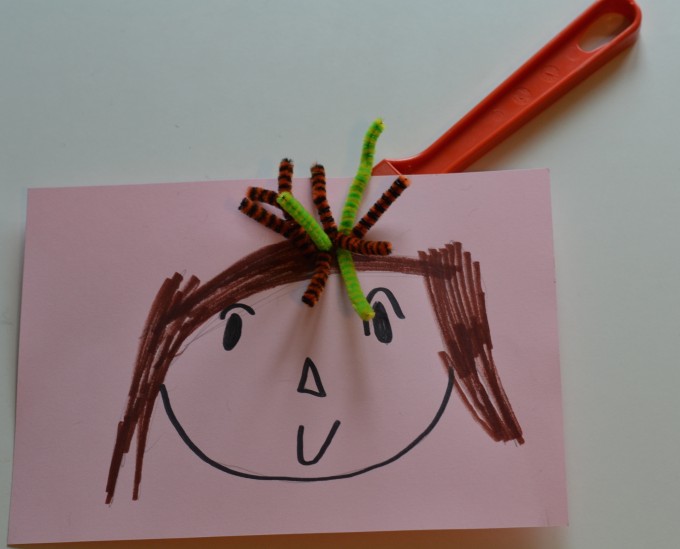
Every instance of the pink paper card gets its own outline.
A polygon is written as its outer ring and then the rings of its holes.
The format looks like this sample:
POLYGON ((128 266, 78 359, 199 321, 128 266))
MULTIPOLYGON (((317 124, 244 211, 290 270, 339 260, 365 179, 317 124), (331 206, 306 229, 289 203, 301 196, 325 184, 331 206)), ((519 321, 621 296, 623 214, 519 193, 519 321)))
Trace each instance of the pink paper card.
MULTIPOLYGON (((548 170, 418 176, 364 238, 392 243, 392 256, 353 256, 361 288, 376 316, 365 322, 353 310, 342 279, 334 268, 315 307, 300 302, 321 254, 302 255, 292 241, 251 219, 237 209, 250 185, 275 189, 275 181, 219 182, 30 190, 29 194, 22 303, 15 446, 9 540, 13 544, 52 542, 328 532, 556 526, 567 521, 549 178, 548 170)), ((393 181, 388 177, 374 177, 359 213, 363 215, 393 181)), ((328 181, 329 204, 339 213, 349 182, 340 179, 328 181)), ((295 179, 293 193, 309 211, 314 211, 307 179, 295 179)))

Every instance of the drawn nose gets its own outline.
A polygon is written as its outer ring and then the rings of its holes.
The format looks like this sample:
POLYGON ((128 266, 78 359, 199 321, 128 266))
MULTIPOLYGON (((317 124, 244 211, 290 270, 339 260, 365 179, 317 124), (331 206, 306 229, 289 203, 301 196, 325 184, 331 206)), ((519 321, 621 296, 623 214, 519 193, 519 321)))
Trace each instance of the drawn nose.
POLYGON ((302 370, 301 376, 297 390, 298 392, 310 394, 319 397, 326 397, 326 392, 323 386, 319 372, 317 367, 311 358, 307 357, 304 362, 302 370))

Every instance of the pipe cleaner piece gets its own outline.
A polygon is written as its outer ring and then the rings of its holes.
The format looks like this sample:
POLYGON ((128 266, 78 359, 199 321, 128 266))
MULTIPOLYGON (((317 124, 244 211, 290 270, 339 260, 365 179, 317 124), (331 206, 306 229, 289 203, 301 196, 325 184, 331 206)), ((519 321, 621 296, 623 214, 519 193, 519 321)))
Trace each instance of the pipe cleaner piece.
MULTIPOLYGON (((294 168, 293 161, 287 157, 281 160, 279 167, 278 182, 278 193, 287 192, 292 193, 292 180, 294 168)), ((291 216, 288 212, 284 212, 284 218, 290 220, 291 216)))
POLYGON ((391 254, 391 243, 384 241, 371 241, 363 240, 359 238, 338 233, 335 239, 336 247, 344 249, 348 251, 362 255, 380 255, 384 256, 391 254))
MULTIPOLYGON (((351 185, 342 211, 339 232, 344 235, 349 235, 353 229, 357 212, 362 200, 365 189, 370 179, 377 139, 384 129, 383 121, 378 118, 370 126, 364 138, 360 163, 355 177, 351 185)), ((376 314, 366 299, 359 281, 351 254, 346 251, 338 249, 338 261, 342 277, 345 283, 347 292, 354 309, 364 321, 372 319, 376 314)))
POLYGON ((332 257, 330 252, 321 251, 317 254, 316 259, 315 270, 304 294, 301 300, 312 308, 317 303, 325 287, 326 282, 330 274, 331 268, 331 259, 332 257))
POLYGON ((329 251, 332 247, 332 243, 330 239, 319 224, 294 196, 289 192, 286 191, 278 194, 277 202, 302 228, 312 240, 318 249, 322 251, 329 251))
POLYGON ((375 312, 368 301, 366 299, 360 284, 352 256, 350 252, 344 249, 337 249, 337 258, 339 269, 345 285, 348 296, 353 307, 363 321, 371 320, 375 316, 375 312))
POLYGON ((349 298, 355 310, 365 322, 375 317, 375 312, 365 297, 358 279, 352 254, 369 255, 387 255, 392 252, 390 242, 363 240, 364 236, 409 185, 408 179, 399 177, 362 218, 355 224, 358 209, 371 174, 376 142, 384 127, 382 120, 376 119, 365 135, 359 168, 350 188, 343 208, 340 226, 336 225, 327 197, 326 189, 325 168, 317 163, 311 169, 312 198, 321 224, 315 220, 305 208, 292 194, 292 182, 293 166, 291 159, 283 159, 279 165, 278 192, 258 187, 249 188, 239 208, 246 215, 288 239, 305 254, 315 258, 314 272, 301 301, 312 307, 319 301, 331 271, 332 256, 334 249, 340 273, 349 298), (277 207, 282 210, 283 218, 265 209, 261 204, 277 207))
POLYGON ((337 233, 337 227, 327 198, 325 172, 325 168, 319 164, 315 164, 311 169, 312 198, 317 210, 318 215, 325 232, 330 235, 337 233))
POLYGON ((350 187, 342 212, 339 231, 345 234, 349 234, 353 227, 358 209, 360 205, 365 189, 371 177, 371 172, 374 159, 375 147, 378 138, 384 129, 384 123, 379 117, 370 126, 364 138, 360 163, 357 173, 350 187))
POLYGON ((292 159, 285 158, 281 160, 279 167, 278 184, 278 193, 287 192, 292 192, 292 179, 294 166, 292 159))
POLYGON ((403 176, 399 176, 392 184, 388 190, 384 192, 381 196, 364 216, 359 221, 352 231, 352 235, 358 238, 363 238, 368 230, 373 226, 392 204, 410 184, 409 179, 403 176))
POLYGON ((286 228, 286 222, 275 215, 269 212, 250 197, 252 189, 249 189, 248 196, 243 199, 239 207, 239 210, 264 226, 271 229, 280 234, 284 234, 286 228))
POLYGON ((246 196, 250 201, 265 203, 270 205, 275 206, 280 209, 280 207, 276 201, 278 194, 277 192, 259 187, 250 187, 247 191, 246 196))
MULTIPOLYGON (((254 201, 246 197, 242 201, 239 207, 240 211, 264 226, 273 230, 288 239, 306 255, 313 255, 316 251, 316 246, 304 230, 304 229, 294 222, 282 219, 271 213, 254 201)), ((254 188, 256 192, 263 189, 254 188)))

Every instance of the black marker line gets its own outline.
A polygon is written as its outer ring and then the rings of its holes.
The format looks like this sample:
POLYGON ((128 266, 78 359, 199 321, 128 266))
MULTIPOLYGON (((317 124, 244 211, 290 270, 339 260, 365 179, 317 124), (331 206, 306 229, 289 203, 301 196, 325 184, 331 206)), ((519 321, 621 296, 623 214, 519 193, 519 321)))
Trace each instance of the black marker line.
POLYGON ((227 307, 221 311, 219 315, 220 319, 224 319, 229 311, 233 309, 238 308, 243 309, 251 315, 255 315, 253 308, 245 304, 240 303, 236 303, 227 307))
POLYGON ((310 394, 319 397, 326 397, 327 394, 324 388, 317 368, 314 362, 307 356, 304 363, 301 378, 298 385, 297 392, 310 394), (311 370, 316 389, 311 389, 307 387, 308 375, 311 370))
MULTIPOLYGON (((381 343, 389 344, 392 340, 392 331, 387 312, 383 304, 378 300, 372 308, 375 312, 375 316, 372 321, 376 337, 381 343)), ((398 319, 404 319, 405 316, 395 296, 388 288, 382 287, 376 287, 367 294, 366 298, 369 303, 378 292, 382 292, 388 299, 398 319)), ((370 336, 371 333, 369 321, 363 321, 364 336, 370 336)))
POLYGON ((330 445, 341 423, 338 419, 333 424, 333 425, 323 444, 315 457, 311 460, 306 460, 304 457, 304 426, 302 425, 298 426, 297 439, 297 458, 299 463, 303 465, 312 465, 317 463, 323 456, 330 445))
POLYGON ((170 421, 184 442, 201 460, 217 469, 232 475, 244 478, 259 480, 270 480, 304 482, 315 482, 337 480, 354 477, 385 466, 390 464, 402 457, 420 443, 434 428, 441 418, 449 402, 454 385, 454 372, 452 368, 447 368, 448 376, 447 387, 442 401, 433 419, 423 432, 414 439, 409 445, 393 456, 383 461, 356 471, 342 474, 319 477, 303 477, 264 475, 260 475, 242 472, 224 465, 210 458, 199 449, 186 433, 172 410, 167 390, 164 384, 160 384, 160 392, 165 410, 170 421))
POLYGON ((372 321, 373 322, 374 332, 377 340, 382 343, 387 344, 392 343, 393 335, 391 326, 387 312, 382 302, 377 301, 373 307, 375 315, 372 321))
POLYGON ((397 317, 401 319, 405 319, 405 316, 393 293, 389 289, 382 287, 376 287, 367 294, 366 298, 369 303, 376 293, 381 292, 387 297, 391 304, 394 310, 397 317))
MULTIPOLYGON (((225 351, 229 351, 233 350, 241 338, 243 321, 240 315, 236 313, 230 315, 226 323, 223 336, 223 347, 225 351)), ((250 306, 240 303, 236 303, 227 307, 219 313, 219 318, 223 320, 229 311, 239 308, 244 310, 251 315, 255 315, 255 311, 250 306)))

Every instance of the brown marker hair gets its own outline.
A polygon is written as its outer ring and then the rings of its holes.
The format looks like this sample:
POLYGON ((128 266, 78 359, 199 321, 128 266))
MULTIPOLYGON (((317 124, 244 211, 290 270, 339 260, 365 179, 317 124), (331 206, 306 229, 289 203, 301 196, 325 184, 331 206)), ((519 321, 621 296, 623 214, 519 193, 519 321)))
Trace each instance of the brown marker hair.
MULTIPOLYGON (((138 500, 148 433, 155 402, 170 366, 189 336, 207 321, 216 316, 226 307, 259 293, 283 285, 307 280, 316 268, 314 258, 306 257, 289 240, 262 248, 242 258, 214 278, 202 284, 194 275, 186 279, 177 272, 162 284, 152 304, 142 332, 124 414, 117 427, 106 487, 106 503, 112 502, 124 456, 129 452, 135 439, 135 471, 132 495, 133 500, 138 500)), ((443 366, 455 374, 455 388, 472 416, 493 440, 524 442, 521 428, 503 388, 492 354, 492 344, 479 266, 458 242, 441 248, 420 252, 417 258, 393 256, 354 256, 357 271, 394 273, 422 276, 439 328, 443 348, 438 353, 443 366)))

